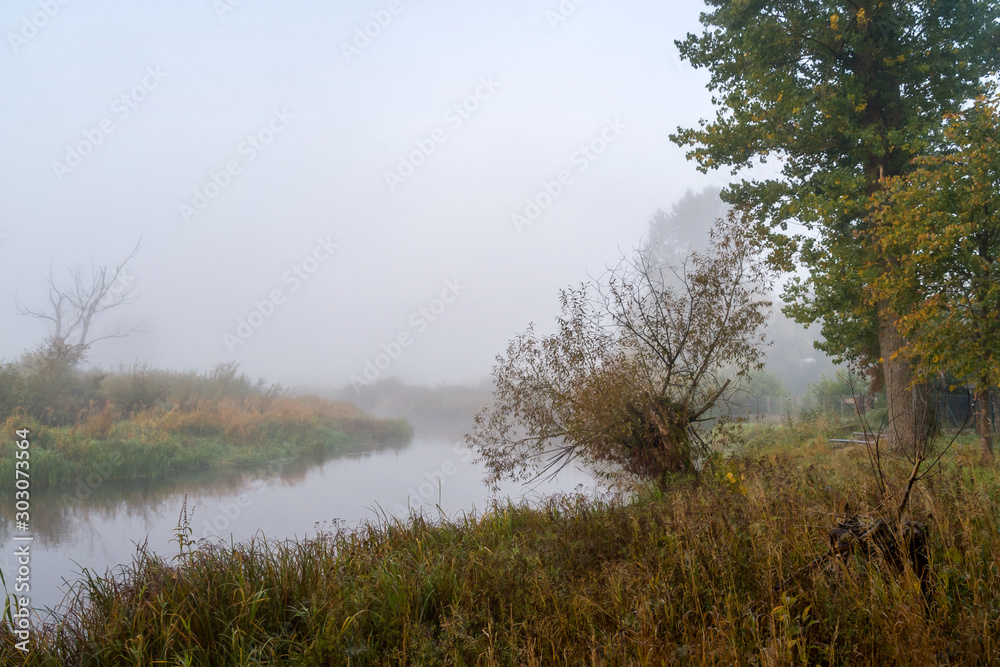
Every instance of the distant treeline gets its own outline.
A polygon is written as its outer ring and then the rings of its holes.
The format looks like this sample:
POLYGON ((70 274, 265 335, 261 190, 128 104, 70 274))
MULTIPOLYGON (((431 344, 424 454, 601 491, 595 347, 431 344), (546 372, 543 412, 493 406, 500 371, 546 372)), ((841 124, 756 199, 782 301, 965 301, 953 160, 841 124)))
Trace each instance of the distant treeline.
POLYGON ((405 384, 397 379, 387 379, 358 388, 348 387, 331 396, 340 400, 351 401, 367 412, 380 417, 406 419, 419 432, 424 434, 457 437, 471 429, 474 415, 492 400, 493 385, 488 378, 474 384, 447 384, 435 386, 418 386, 405 384))

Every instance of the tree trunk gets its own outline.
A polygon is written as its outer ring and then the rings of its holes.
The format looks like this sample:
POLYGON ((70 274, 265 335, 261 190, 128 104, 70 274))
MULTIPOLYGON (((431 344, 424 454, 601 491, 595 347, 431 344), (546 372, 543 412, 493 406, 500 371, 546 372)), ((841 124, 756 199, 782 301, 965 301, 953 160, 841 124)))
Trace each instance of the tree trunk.
POLYGON ((925 385, 915 385, 910 361, 899 353, 905 343, 895 324, 895 319, 884 302, 879 302, 878 335, 887 402, 888 422, 887 428, 889 448, 893 451, 904 451, 916 456, 929 428, 933 410, 927 399, 925 385))
POLYGON ((977 432, 981 440, 982 458, 984 462, 992 461, 994 455, 993 448, 994 440, 992 420, 990 416, 991 400, 991 392, 986 389, 979 389, 975 392, 976 420, 976 426, 977 432))

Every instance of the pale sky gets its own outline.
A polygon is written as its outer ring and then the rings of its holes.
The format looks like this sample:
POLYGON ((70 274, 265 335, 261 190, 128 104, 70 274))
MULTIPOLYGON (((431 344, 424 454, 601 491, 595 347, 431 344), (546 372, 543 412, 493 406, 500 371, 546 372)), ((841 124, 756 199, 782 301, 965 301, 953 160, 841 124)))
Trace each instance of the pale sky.
POLYGON ((488 374, 496 354, 531 321, 547 329, 558 312, 558 289, 595 275, 640 241, 656 208, 668 208, 690 188, 727 184, 728 173, 700 174, 667 135, 713 114, 706 73, 679 62, 673 40, 698 29, 699 2, 560 0, 278 2, 262 0, 202 0, 169 3, 53 0, 7 0, 0 11, 0 147, 0 322, 0 358, 13 359, 45 337, 43 324, 16 313, 15 296, 30 306, 43 307, 50 267, 57 281, 66 280, 70 266, 115 264, 141 239, 141 250, 126 270, 137 286, 137 302, 95 323, 99 332, 139 324, 144 329, 128 338, 96 343, 91 359, 104 367, 144 360, 163 368, 204 370, 233 359, 249 374, 288 384, 343 386, 386 349, 378 376, 430 383, 476 380, 488 374))

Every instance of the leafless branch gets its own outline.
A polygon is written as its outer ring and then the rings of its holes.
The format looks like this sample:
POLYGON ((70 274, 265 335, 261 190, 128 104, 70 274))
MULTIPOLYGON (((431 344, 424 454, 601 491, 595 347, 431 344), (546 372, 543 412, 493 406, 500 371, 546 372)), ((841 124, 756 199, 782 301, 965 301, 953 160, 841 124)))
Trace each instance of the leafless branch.
POLYGON ((133 327, 125 331, 119 330, 93 338, 91 332, 95 318, 103 312, 135 302, 137 286, 132 278, 125 273, 125 266, 139 253, 141 239, 122 261, 112 268, 106 266, 92 267, 89 276, 85 275, 81 267, 70 269, 71 284, 67 287, 59 284, 50 268, 48 280, 48 293, 49 309, 31 309, 15 297, 17 313, 49 322, 51 339, 85 350, 98 341, 110 338, 121 338, 138 331, 140 327, 133 327))

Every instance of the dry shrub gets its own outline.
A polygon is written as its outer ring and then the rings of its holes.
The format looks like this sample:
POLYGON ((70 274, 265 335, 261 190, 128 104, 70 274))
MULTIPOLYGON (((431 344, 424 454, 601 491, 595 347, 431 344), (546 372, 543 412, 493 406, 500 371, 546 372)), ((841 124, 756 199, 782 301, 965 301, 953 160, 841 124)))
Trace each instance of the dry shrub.
POLYGON ((75 432, 80 436, 84 438, 97 439, 107 439, 113 425, 122 418, 120 410, 110 403, 105 405, 101 411, 89 414, 84 420, 75 427, 75 432))

